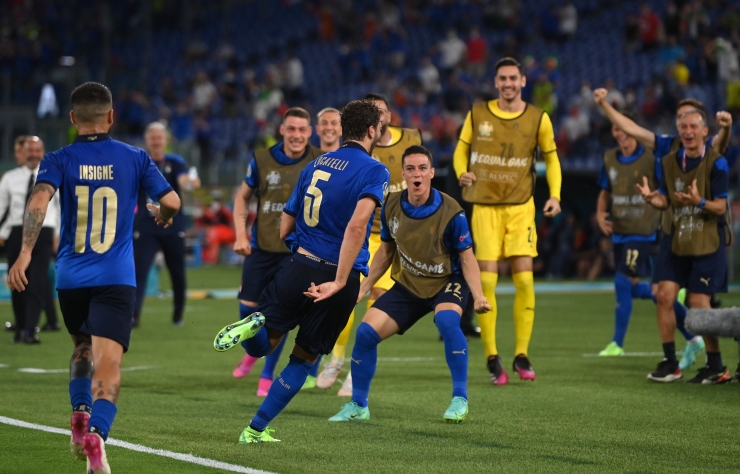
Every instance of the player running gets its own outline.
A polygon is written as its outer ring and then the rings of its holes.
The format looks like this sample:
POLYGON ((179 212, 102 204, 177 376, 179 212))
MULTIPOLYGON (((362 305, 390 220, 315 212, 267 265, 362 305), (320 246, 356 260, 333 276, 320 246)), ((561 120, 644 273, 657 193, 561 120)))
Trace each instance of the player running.
POLYGON ((402 176, 408 190, 389 194, 381 212, 381 244, 371 265, 369 276, 361 284, 358 302, 390 267, 395 282, 391 289, 383 294, 366 313, 357 331, 352 356, 353 393, 351 402, 343 406, 340 412, 328 421, 369 420, 368 396, 371 382, 376 372, 378 343, 396 334, 403 334, 430 311, 435 313, 434 320, 444 340, 445 354, 453 381, 452 401, 442 417, 445 421, 458 423, 464 420, 468 413, 467 379, 468 353, 467 341, 460 326, 460 319, 470 292, 474 297, 476 312, 483 313, 491 309, 483 293, 480 280, 480 271, 472 249, 473 244, 464 211, 455 200, 431 187, 434 170, 430 152, 417 144, 406 149, 402 156, 402 176))
POLYGON ((533 257, 537 256, 537 241, 534 200, 535 159, 538 151, 543 155, 550 195, 544 207, 544 216, 553 217, 560 213, 561 170, 557 154, 552 123, 547 113, 522 100, 521 92, 526 83, 520 63, 512 58, 503 58, 495 64, 495 85, 499 92, 499 100, 475 103, 466 117, 454 155, 454 169, 463 189, 462 196, 465 201, 474 203, 471 224, 478 262, 480 266, 483 291, 492 308, 490 312, 479 317, 482 340, 492 383, 499 386, 508 383, 508 375, 504 369, 496 345, 496 328, 497 310, 495 291, 498 278, 498 260, 510 258, 513 282, 516 290, 513 310, 515 326, 515 356, 513 367, 522 380, 535 380, 535 373, 527 355, 534 321, 535 299, 532 267, 533 257))
MULTIPOLYGON (((321 150, 308 143, 311 133, 310 115, 305 109, 294 107, 286 111, 280 129, 283 140, 270 148, 256 152, 248 167, 246 176, 235 197, 234 208, 236 233, 235 252, 244 256, 241 285, 238 295, 240 302, 240 318, 243 319, 255 312, 264 289, 290 260, 290 252, 280 234, 280 225, 282 212, 296 185, 302 171, 309 163, 322 154, 321 150), (257 217, 252 228, 251 239, 247 235, 247 223, 249 202, 253 195, 258 197, 257 217)), ((285 340, 266 360, 258 385, 257 396, 266 396, 272 383, 275 369, 285 340)), ((235 378, 247 376, 258 359, 246 353, 232 373, 235 378)))
POLYGON ((273 442, 268 425, 287 405, 303 385, 319 354, 329 354, 355 305, 360 288, 360 273, 367 275, 369 254, 367 250, 367 240, 375 208, 381 205, 388 187, 389 175, 387 168, 369 156, 380 135, 380 111, 371 101, 351 101, 342 111, 341 122, 345 144, 338 150, 321 156, 305 168, 283 212, 280 233, 281 238, 291 237, 291 248, 296 249, 288 265, 281 270, 263 292, 257 312, 221 330, 214 341, 215 350, 227 350, 240 342, 252 357, 261 357, 271 352, 281 341, 287 332, 300 325, 289 362, 273 383, 266 398, 240 438, 240 443, 273 442))
POLYGON ((51 198, 58 189, 61 199, 61 231, 57 265, 57 284, 59 301, 65 324, 75 345, 70 364, 69 390, 73 412, 70 422, 72 432, 71 449, 79 459, 87 459, 88 473, 110 473, 104 445, 117 411, 117 402, 121 381, 120 366, 123 354, 128 350, 136 295, 132 237, 134 212, 140 186, 160 205, 147 205, 157 223, 168 226, 179 209, 180 200, 145 151, 111 139, 108 132, 113 122, 112 95, 103 84, 88 82, 72 91, 70 117, 79 134, 74 143, 46 156, 40 166, 39 174, 25 213, 21 256, 9 272, 8 283, 13 290, 22 291, 28 283, 25 274, 51 198))
MULTIPOLYGON (((663 177, 657 190, 652 190, 646 177, 638 187, 645 201, 659 209, 671 208, 673 221, 668 254, 660 273, 658 292, 658 319, 662 340, 672 338, 676 328, 676 320, 672 304, 682 286, 687 288, 689 305, 693 308, 710 308, 711 294, 727 292, 727 262, 725 248, 731 237, 726 218, 729 181, 729 167, 726 159, 705 142, 708 132, 706 114, 697 108, 683 113, 679 119, 679 132, 682 145, 681 149, 669 153, 662 158, 663 177)), ((731 382, 730 374, 722 363, 718 338, 706 336, 707 364, 687 383, 715 384, 731 382)), ((647 378, 667 383, 682 378, 682 372, 675 359, 675 344, 672 358, 666 357, 647 378)), ((664 343, 664 352, 670 352, 669 344, 664 343)))
MULTIPOLYGON (((421 134, 419 130, 390 126, 391 114, 388 100, 382 95, 373 93, 365 94, 364 99, 372 101, 381 111, 381 137, 372 154, 373 158, 385 165, 390 173, 389 193, 399 193, 407 188, 402 176, 401 156, 408 147, 422 144, 421 134)), ((342 369, 345 361, 346 347, 354 322, 354 310, 347 325, 340 335, 332 352, 332 357, 318 377, 317 384, 319 388, 328 388, 333 385, 342 369)), ((376 300, 393 286, 390 269, 373 284, 367 303, 368 310, 376 300)), ((377 209, 369 240, 370 263, 381 245, 380 232, 380 210, 377 209)), ((349 373, 338 393, 339 396, 352 396, 352 377, 349 373)))
MULTIPOLYGON (((595 100, 615 126, 636 139, 642 145, 653 150, 659 166, 655 173, 662 174, 661 158, 666 154, 679 151, 682 146, 680 138, 676 136, 656 134, 638 125, 632 120, 619 112, 605 100, 607 93, 606 89, 595 89, 594 94, 595 100)), ((701 336, 695 336, 685 329, 686 308, 682 305, 674 305, 675 325, 682 333, 688 342, 678 363, 679 369, 685 370, 693 364, 697 354, 704 350, 705 344, 701 336)), ((658 254, 654 257, 654 264, 652 293, 657 296, 658 284, 661 280, 661 273, 666 264, 670 250, 673 221, 670 207, 663 211, 661 227, 661 234, 658 254)), ((707 144, 722 154, 729 144, 732 116, 727 112, 722 111, 715 115, 720 128, 717 134, 707 140, 707 144)), ((676 126, 678 130, 680 118, 689 110, 699 110, 706 114, 706 109, 702 103, 694 99, 687 98, 679 101, 676 113, 676 126)), ((664 347, 664 358, 676 363, 675 335, 668 335, 666 330, 661 330, 661 337, 664 347)), ((668 381, 677 380, 675 372, 655 371, 648 376, 653 380, 668 381)), ((659 316, 659 326, 662 324, 659 316)))

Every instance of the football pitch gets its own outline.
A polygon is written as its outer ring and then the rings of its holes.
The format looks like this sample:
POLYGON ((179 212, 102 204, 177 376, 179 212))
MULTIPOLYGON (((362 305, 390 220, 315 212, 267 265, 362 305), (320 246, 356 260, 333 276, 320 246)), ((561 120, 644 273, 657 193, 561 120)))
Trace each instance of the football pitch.
MULTIPOLYGON (((258 362, 251 375, 238 381, 230 374, 244 351, 214 352, 211 342, 219 329, 239 316, 236 299, 189 300, 183 328, 170 325, 171 301, 147 299, 141 327, 133 332, 131 350, 125 355, 118 414, 110 436, 114 439, 162 451, 205 458, 210 464, 229 463, 225 470, 160 455, 109 445, 106 451, 114 473, 191 473, 254 472, 244 468, 280 473, 411 472, 425 473, 510 472, 629 472, 633 473, 736 472, 740 469, 740 384, 713 386, 650 383, 645 378, 661 358, 653 303, 636 301, 625 348, 630 356, 607 359, 592 357, 608 343, 613 330, 613 293, 563 293, 539 294, 530 356, 538 377, 534 383, 513 380, 505 387, 491 386, 479 339, 470 339, 469 399, 471 415, 459 426, 442 423, 442 415, 451 398, 451 383, 440 340, 431 316, 422 320, 404 336, 396 336, 380 345, 378 369, 370 395, 370 421, 353 423, 330 423, 326 420, 350 399, 336 397, 339 382, 329 390, 303 390, 271 425, 281 442, 248 446, 236 442, 262 400, 254 395, 263 362, 258 362)), ((0 473, 82 473, 86 468, 69 453, 68 436, 6 424, 8 419, 68 430, 69 407, 67 368, 72 346, 65 331, 41 334, 41 346, 8 345, 9 332, 0 344, 0 418, 0 473)), ((191 290, 234 287, 240 277, 240 268, 214 268, 189 271, 191 290)), ((510 376, 513 346, 512 295, 499 296, 498 347, 510 376)), ((724 361, 733 374, 739 360, 735 341, 722 340, 724 361)), ((722 295, 724 307, 740 304, 739 294, 722 295)), ((12 317, 9 303, 0 303, 2 321, 12 317)), ((704 356, 683 377, 693 376, 704 356)), ((364 302, 358 306, 357 325, 364 310, 364 302)), ((287 347, 277 370, 287 362, 287 347)), ((677 338, 678 350, 685 343, 677 338)))

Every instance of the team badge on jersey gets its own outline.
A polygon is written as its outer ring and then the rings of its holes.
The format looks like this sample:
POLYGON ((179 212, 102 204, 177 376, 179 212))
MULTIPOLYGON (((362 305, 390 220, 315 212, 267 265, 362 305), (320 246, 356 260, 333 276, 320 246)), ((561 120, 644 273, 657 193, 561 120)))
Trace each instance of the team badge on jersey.
POLYGON ((394 217, 388 222, 390 233, 391 231, 391 235, 395 237, 396 232, 397 233, 399 227, 399 223, 398 218, 394 217))
POLYGON ((676 178, 675 184, 676 192, 682 192, 684 188, 684 184, 682 180, 680 178, 676 178))
POLYGON ((271 171, 265 178, 269 186, 274 186, 279 184, 281 179, 280 173, 279 173, 275 171, 271 171))
POLYGON ((483 122, 479 124, 478 131, 480 136, 485 137, 490 137, 493 133, 494 129, 492 123, 488 121, 483 121, 483 122))
POLYGON ((609 173, 609 178, 612 184, 616 183, 618 172, 614 167, 611 167, 609 170, 608 175, 609 173))

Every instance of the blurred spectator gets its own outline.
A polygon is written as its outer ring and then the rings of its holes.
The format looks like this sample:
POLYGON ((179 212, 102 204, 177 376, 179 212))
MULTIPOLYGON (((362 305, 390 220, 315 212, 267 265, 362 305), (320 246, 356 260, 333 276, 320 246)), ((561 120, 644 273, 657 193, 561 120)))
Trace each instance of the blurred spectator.
POLYGON ((487 60, 487 52, 488 46, 486 41, 480 34, 478 27, 473 27, 470 31, 469 39, 466 45, 467 51, 467 64, 469 73, 474 79, 478 80, 485 76, 487 60))
POLYGON ((677 6, 675 2, 671 1, 667 5, 663 22, 664 28, 664 34, 668 37, 672 36, 676 38, 680 37, 681 33, 681 24, 682 20, 677 6))
POLYGON ((540 15, 540 27, 543 37, 547 40, 556 40, 560 38, 560 24, 559 13, 555 4, 549 3, 540 15))
POLYGON ((185 58, 186 62, 190 62, 198 60, 204 59, 208 52, 208 46, 202 38, 201 34, 196 34, 193 38, 188 44, 185 49, 185 58))
POLYGON ((571 107, 569 115, 563 121, 562 129, 565 133, 569 144, 575 155, 580 155, 582 140, 588 136, 591 130, 589 116, 577 106, 571 107))
POLYGON ((223 104, 223 108, 222 112, 225 117, 233 117, 237 115, 238 101, 238 88, 237 79, 235 71, 231 69, 227 69, 220 85, 220 94, 223 104))
POLYGON ((434 101, 439 95, 442 89, 439 72, 432 62, 431 58, 427 56, 422 58, 418 73, 418 77, 423 91, 427 94, 428 102, 434 101))
POLYGON ((387 1, 383 1, 380 7, 380 22, 383 27, 389 29, 394 29, 400 26, 400 12, 397 6, 393 2, 387 1))
POLYGON ((397 28, 392 28, 387 31, 387 42, 388 61, 389 65, 392 69, 397 71, 402 69, 405 64, 407 46, 406 43, 406 31, 399 27, 397 28))
POLYGON ((170 76, 163 76, 160 87, 159 96, 166 105, 172 106, 177 103, 178 97, 173 80, 170 76))
POLYGON ((722 38, 717 38, 714 42, 714 50, 716 54, 719 79, 725 83, 729 81, 733 78, 733 71, 740 69, 740 65, 738 62, 738 54, 733 45, 732 42, 722 38))
POLYGON ((235 68, 236 50, 226 37, 223 37, 214 55, 215 59, 224 63, 229 67, 235 68))
POLYGON ((548 113, 549 115, 554 116, 557 106, 557 96, 554 90, 554 87, 545 73, 541 73, 533 89, 533 104, 548 113))
POLYGON ((440 52, 440 67, 443 74, 447 74, 453 70, 459 64, 467 50, 466 44, 458 37, 457 32, 453 29, 448 30, 446 38, 438 44, 438 48, 440 52))
POLYGON ((636 15, 630 14, 626 17, 623 34, 624 44, 623 46, 624 52, 628 54, 634 52, 638 47, 640 43, 640 25, 636 15))
POLYGON ((304 78, 304 72, 303 65, 300 59, 296 56, 295 52, 291 52, 286 61, 284 67, 284 81, 285 97, 288 102, 292 102, 297 101, 303 98, 304 78))
POLYGON ((194 111, 208 110, 217 98, 218 94, 217 90, 205 71, 199 71, 196 75, 192 90, 193 104, 194 111))
POLYGON ((674 63, 672 70, 672 76, 679 86, 684 86, 688 85, 690 77, 690 72, 682 57, 674 63))
POLYGON ((202 212, 200 217, 196 219, 196 225, 205 231, 205 239, 202 256, 204 263, 216 265, 219 261, 219 254, 221 246, 231 246, 235 241, 236 235, 233 226, 233 214, 229 208, 223 203, 223 194, 221 190, 216 189, 212 191, 212 200, 208 206, 202 206, 202 212))
POLYGON ((276 76, 273 71, 268 70, 260 93, 254 106, 253 115, 258 122, 263 122, 267 120, 269 115, 278 109, 283 102, 284 94, 277 86, 275 82, 276 76))
POLYGON ((516 38, 513 34, 510 34, 505 37, 504 43, 500 51, 502 57, 509 57, 518 58, 520 53, 519 44, 516 38))
POLYGON ((212 128, 207 116, 206 110, 202 110, 197 112, 193 124, 195 132, 196 141, 200 157, 199 165, 200 165, 203 176, 209 176, 208 171, 212 160, 211 151, 211 144, 212 128))
POLYGON ((673 36, 668 36, 665 42, 660 47, 658 53, 658 72, 662 73, 666 71, 666 69, 672 69, 674 64, 680 59, 684 58, 686 53, 682 47, 678 44, 677 37, 673 36))
POLYGON ((649 4, 646 3, 642 5, 640 15, 638 19, 640 38, 642 44, 643 50, 653 50, 658 44, 661 22, 659 17, 651 8, 649 4))
POLYGON ((578 13, 576 8, 572 1, 568 1, 559 9, 559 28, 561 37, 563 40, 567 40, 573 37, 577 31, 578 13))

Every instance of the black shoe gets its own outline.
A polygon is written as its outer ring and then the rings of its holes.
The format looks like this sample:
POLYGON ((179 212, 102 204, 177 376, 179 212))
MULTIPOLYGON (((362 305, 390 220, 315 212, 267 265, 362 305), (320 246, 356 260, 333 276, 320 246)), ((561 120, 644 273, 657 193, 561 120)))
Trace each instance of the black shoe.
POLYGON ((61 327, 58 323, 53 324, 49 323, 46 323, 41 329, 42 332, 47 332, 51 331, 53 332, 60 331, 61 327))
POLYGON ((463 328, 462 327, 463 334, 467 337, 480 338, 481 336, 479 327, 471 326, 467 326, 463 328))
POLYGON ((653 372, 648 374, 647 379, 658 382, 672 382, 682 378, 682 374, 677 361, 670 361, 667 359, 663 359, 658 365, 656 370, 653 372))
POLYGON ((497 355, 488 358, 487 363, 488 369, 491 375, 491 383, 495 385, 504 385, 508 383, 508 375, 503 368, 501 357, 497 355))
POLYGON ((30 336, 28 335, 24 336, 23 341, 26 344, 40 344, 41 342, 37 335, 34 332, 34 334, 30 336))
POLYGON ((710 300, 710 304, 711 308, 716 309, 721 307, 721 300, 716 294, 712 294, 710 300))
POLYGON ((521 380, 529 380, 534 381, 536 377, 535 372, 527 356, 522 354, 516 356, 513 362, 512 368, 519 375, 521 380))
POLYGON ((685 383, 694 384, 722 384, 732 382, 729 372, 726 367, 723 367, 721 371, 716 371, 712 369, 707 365, 699 370, 696 376, 685 383))
POLYGON ((22 334, 17 332, 11 340, 11 344, 18 344, 22 342, 23 340, 22 334))
POLYGON ((740 382, 740 363, 739 363, 735 373, 733 377, 732 376, 732 381, 735 381, 740 382))
POLYGON ((5 330, 8 331, 15 331, 16 325, 13 323, 9 322, 5 322, 5 330))

